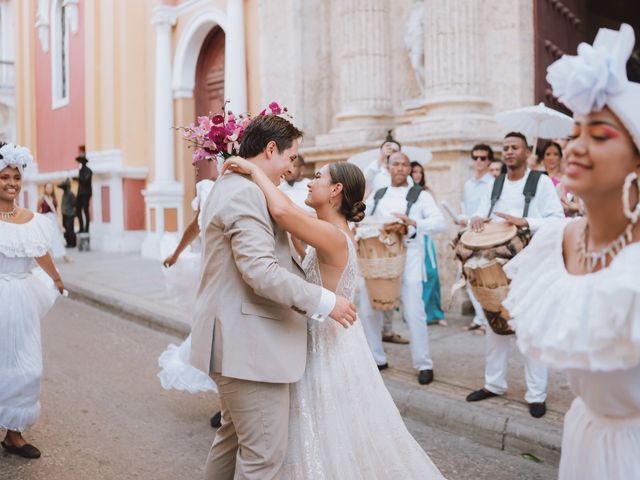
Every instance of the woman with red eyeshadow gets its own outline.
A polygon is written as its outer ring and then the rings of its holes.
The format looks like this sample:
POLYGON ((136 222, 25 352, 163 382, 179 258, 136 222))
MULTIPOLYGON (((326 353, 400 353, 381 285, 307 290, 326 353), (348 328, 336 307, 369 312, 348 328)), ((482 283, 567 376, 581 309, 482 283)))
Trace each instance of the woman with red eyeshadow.
POLYGON ((559 100, 574 112, 575 127, 565 151, 566 165, 564 184, 568 190, 583 199, 585 212, 584 218, 559 221, 539 230, 531 244, 504 268, 511 278, 510 293, 504 304, 512 316, 511 326, 517 333, 518 346, 524 354, 566 372, 570 386, 576 397, 565 418, 559 479, 637 479, 640 471, 640 308, 640 208, 639 197, 640 179, 640 67, 637 56, 631 55, 634 45, 633 29, 624 23, 618 31, 601 28, 592 46, 580 44, 577 56, 565 56, 549 67, 547 78, 559 100))

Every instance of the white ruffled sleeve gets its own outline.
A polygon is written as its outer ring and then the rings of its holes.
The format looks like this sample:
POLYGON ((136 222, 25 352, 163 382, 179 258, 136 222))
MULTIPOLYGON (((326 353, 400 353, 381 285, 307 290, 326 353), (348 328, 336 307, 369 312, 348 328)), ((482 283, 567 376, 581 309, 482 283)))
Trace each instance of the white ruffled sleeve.
POLYGON ((0 222, 0 253, 12 258, 19 257, 26 257, 37 258, 42 256, 51 250, 55 232, 53 223, 42 214, 35 213, 32 220, 24 224, 16 224, 5 222, 0 222))
POLYGON ((518 346, 524 354, 556 368, 607 371, 632 368, 640 363, 640 284, 637 273, 640 269, 640 243, 625 247, 607 268, 592 274, 578 276, 569 274, 564 265, 562 247, 564 227, 568 221, 558 221, 544 227, 535 235, 531 244, 505 266, 505 271, 512 280, 507 298, 503 303, 512 317, 510 325, 516 331, 518 346))

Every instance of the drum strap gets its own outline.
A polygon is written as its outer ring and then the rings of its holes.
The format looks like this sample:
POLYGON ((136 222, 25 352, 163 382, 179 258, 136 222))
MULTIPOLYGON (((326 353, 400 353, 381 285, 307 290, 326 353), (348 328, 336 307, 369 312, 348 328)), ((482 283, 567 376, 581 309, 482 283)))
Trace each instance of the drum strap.
MULTIPOLYGON (((525 198, 525 204, 523 214, 523 218, 527 217, 530 204, 536 193, 539 180, 542 174, 540 171, 531 171, 528 177, 523 190, 523 194, 525 198)), ((501 174, 495 179, 491 194, 491 204, 488 217, 490 217, 497 202, 501 195, 506 177, 506 174, 501 174)))
MULTIPOLYGON (((413 205, 417 201, 422 190, 421 186, 412 186, 409 190, 406 196, 407 205, 406 208, 405 215, 408 216, 413 205)), ((371 214, 372 215, 374 214, 377 208, 379 201, 383 198, 387 191, 387 187, 383 187, 375 192, 374 197, 374 203, 371 214)))

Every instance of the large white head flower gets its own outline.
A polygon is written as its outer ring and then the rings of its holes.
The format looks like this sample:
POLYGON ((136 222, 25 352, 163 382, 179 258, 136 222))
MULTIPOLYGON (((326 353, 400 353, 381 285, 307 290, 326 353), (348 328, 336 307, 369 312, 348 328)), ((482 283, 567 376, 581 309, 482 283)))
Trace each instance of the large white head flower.
POLYGON ((32 156, 28 148, 13 144, 4 144, 0 149, 0 171, 7 167, 15 167, 22 173, 27 165, 33 161, 32 156))
POLYGON ((581 43, 576 56, 565 55, 547 68, 547 80, 551 86, 554 96, 576 114, 583 115, 602 110, 606 105, 619 117, 631 134, 640 149, 640 84, 628 81, 626 70, 626 65, 633 51, 635 40, 633 28, 627 24, 622 24, 619 31, 604 28, 600 29, 592 45, 581 43))

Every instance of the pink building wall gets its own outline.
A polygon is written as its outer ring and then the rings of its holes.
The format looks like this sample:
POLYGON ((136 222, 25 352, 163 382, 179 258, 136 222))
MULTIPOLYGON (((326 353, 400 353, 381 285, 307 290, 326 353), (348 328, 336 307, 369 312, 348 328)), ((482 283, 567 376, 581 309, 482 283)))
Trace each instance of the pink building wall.
MULTIPOLYGON (((74 160, 78 152, 78 145, 85 145, 85 119, 84 110, 85 106, 84 71, 85 67, 84 56, 84 1, 79 1, 78 6, 78 31, 74 34, 69 27, 69 77, 68 81, 69 104, 52 110, 52 80, 51 44, 47 53, 43 52, 39 42, 34 42, 36 64, 35 68, 36 100, 36 118, 37 164, 40 172, 47 172, 78 168, 79 164, 74 160)), ((32 0, 35 11, 37 8, 37 0, 32 0)))

